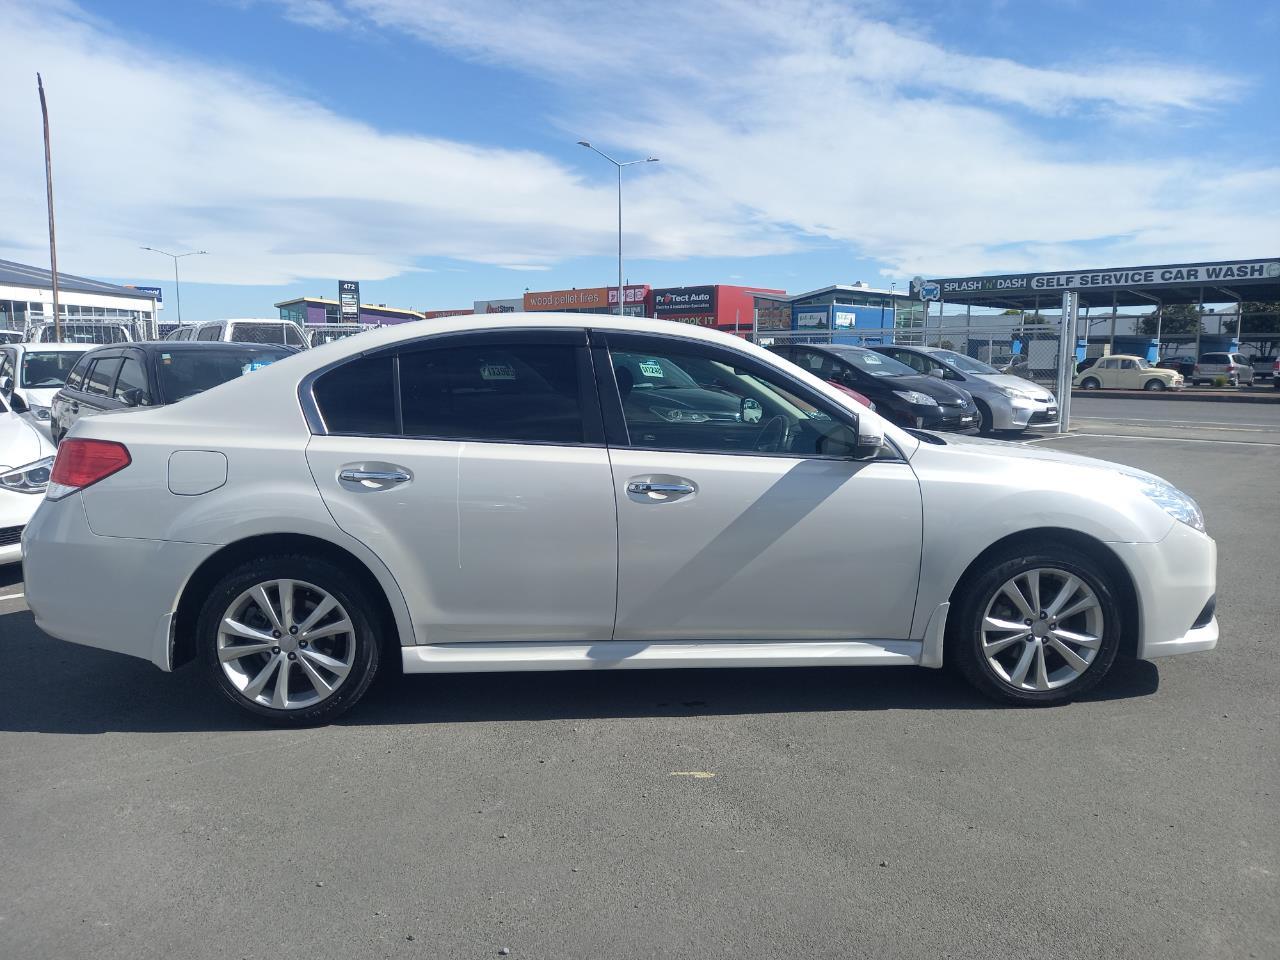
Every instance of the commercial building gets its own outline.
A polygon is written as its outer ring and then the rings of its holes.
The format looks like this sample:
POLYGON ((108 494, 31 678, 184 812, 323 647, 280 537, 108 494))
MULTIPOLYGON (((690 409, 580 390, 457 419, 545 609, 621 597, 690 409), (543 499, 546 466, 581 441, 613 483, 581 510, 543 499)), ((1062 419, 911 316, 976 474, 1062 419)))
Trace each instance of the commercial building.
POLYGON ((762 295, 785 296, 784 290, 717 284, 709 285, 653 289, 652 294, 652 316, 658 319, 684 322, 746 336, 751 333, 756 315, 756 297, 762 295))
MULTIPOLYGON (((618 304, 618 287, 576 288, 564 290, 525 292, 522 304, 523 309, 530 312, 549 311, 575 313, 616 313, 618 304)), ((652 316, 650 288, 647 284, 624 285, 624 315, 638 317, 652 316)))
MULTIPOLYGON (((338 300, 319 297, 300 297, 275 304, 281 318, 305 325, 336 324, 342 323, 338 300)), ((424 319, 423 312, 402 308, 389 307, 384 304, 360 304, 358 317, 360 323, 381 325, 394 324, 424 319)))
POLYGON ((473 304, 473 313, 479 315, 521 312, 524 308, 524 302, 522 298, 510 298, 506 299, 476 300, 473 304))
MULTIPOLYGON (((59 310, 64 323, 128 323, 140 326, 144 332, 153 332, 157 302, 152 292, 58 272, 59 310)), ((24 330, 33 325, 53 321, 52 273, 48 269, 0 259, 0 329, 24 330)))

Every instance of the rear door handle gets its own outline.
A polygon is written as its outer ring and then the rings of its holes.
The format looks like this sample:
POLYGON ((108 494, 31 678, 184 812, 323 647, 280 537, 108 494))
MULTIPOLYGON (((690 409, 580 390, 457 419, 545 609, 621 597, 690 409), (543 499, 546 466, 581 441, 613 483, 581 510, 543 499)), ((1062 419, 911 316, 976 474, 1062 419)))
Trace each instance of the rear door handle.
POLYGON ((397 484, 408 482, 411 478, 408 472, 401 470, 364 470, 347 468, 340 471, 339 480, 347 482, 397 484))

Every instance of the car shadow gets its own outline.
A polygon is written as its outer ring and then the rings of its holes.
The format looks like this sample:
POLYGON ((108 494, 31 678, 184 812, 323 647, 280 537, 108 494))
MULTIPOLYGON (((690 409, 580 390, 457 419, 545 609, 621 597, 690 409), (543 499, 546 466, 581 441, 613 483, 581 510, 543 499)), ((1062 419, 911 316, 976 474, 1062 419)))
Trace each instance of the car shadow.
MULTIPOLYGON (((935 711, 1001 709, 946 672, 909 667, 807 667, 795 668, 592 671, 385 676, 339 724, 347 726, 790 713, 901 710, 935 711)), ((87 734, 114 732, 209 732, 259 729, 264 725, 234 709, 207 683, 196 665, 167 675, 142 660, 56 641, 41 633, 26 611, 0 617, 0 653, 7 664, 27 664, 27 668, 0 672, 0 731, 87 734)), ((1151 662, 1118 661, 1106 681, 1082 700, 1086 702, 1150 696, 1159 689, 1159 674, 1151 662)))

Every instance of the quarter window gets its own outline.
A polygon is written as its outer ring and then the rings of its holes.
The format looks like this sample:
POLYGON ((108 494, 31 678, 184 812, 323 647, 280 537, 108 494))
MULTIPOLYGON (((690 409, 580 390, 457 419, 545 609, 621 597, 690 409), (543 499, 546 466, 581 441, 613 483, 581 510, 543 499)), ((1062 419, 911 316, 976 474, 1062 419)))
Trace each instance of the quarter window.
POLYGON ((365 435, 394 435, 398 433, 395 412, 393 357, 389 355, 356 359, 325 374, 316 381, 313 393, 327 429, 330 433, 365 435))
POLYGON ((200 341, 216 341, 220 339, 221 329, 219 325, 214 324, 200 328, 196 339, 200 341))
POLYGON ((126 393, 131 390, 141 390, 145 396, 147 389, 146 378, 141 363, 133 357, 126 357, 123 362, 116 380, 113 395, 116 400, 124 401, 126 393))
POLYGON ((66 382, 67 387, 73 389, 82 389, 87 368, 92 363, 87 357, 81 359, 73 368, 69 375, 66 382))

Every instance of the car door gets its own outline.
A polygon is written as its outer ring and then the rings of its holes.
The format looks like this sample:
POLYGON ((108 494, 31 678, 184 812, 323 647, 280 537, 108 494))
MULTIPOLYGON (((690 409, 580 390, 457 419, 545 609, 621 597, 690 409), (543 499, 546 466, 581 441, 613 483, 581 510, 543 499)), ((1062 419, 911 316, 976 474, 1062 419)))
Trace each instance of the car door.
POLYGON ((521 641, 609 641, 612 632, 616 598, 617 530, 612 478, 583 329, 574 330, 490 331, 437 336, 348 362, 316 378, 312 391, 316 406, 307 458, 323 499, 338 525, 381 557, 404 590, 420 642, 521 641))
POLYGON ((115 352, 95 356, 87 370, 82 383, 78 389, 68 390, 66 406, 58 424, 64 431, 69 429, 80 417, 120 406, 112 395, 117 375, 123 361, 121 355, 115 352))
POLYGON ((781 371, 738 351, 684 338, 610 333, 593 336, 593 352, 609 434, 619 531, 618 606, 614 638, 622 641, 908 639, 920 564, 922 518, 919 485, 909 465, 896 456, 865 461, 824 454, 828 438, 853 425, 857 416, 781 371), (702 399, 684 389, 666 387, 667 370, 709 363, 719 365, 722 374, 702 399), (643 358, 651 375, 646 383, 628 382, 617 354, 643 358))

